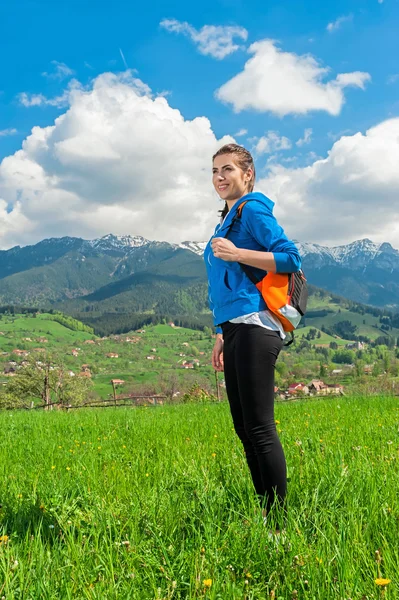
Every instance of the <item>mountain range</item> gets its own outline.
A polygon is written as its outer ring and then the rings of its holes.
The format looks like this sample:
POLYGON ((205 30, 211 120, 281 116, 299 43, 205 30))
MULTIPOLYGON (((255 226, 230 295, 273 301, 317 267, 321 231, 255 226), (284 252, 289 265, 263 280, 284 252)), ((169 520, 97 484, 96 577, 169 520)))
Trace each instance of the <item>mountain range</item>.
MULTIPOLYGON (((66 312, 87 310, 114 311, 149 311, 173 314, 195 314, 207 312, 206 272, 202 257, 206 242, 187 241, 177 244, 149 240, 139 236, 109 234, 94 240, 70 237, 46 239, 34 245, 0 251, 0 304, 17 304, 57 308, 66 312)), ((309 283, 354 301, 399 311, 399 251, 387 243, 376 244, 367 238, 345 245, 331 247, 295 241, 303 260, 302 266, 309 283)))

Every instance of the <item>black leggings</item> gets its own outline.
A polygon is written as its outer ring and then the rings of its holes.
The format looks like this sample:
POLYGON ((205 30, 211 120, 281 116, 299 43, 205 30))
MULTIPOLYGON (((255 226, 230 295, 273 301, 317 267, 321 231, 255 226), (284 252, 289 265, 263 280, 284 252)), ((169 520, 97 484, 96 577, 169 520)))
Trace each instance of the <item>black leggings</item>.
POLYGON ((268 513, 276 498, 279 506, 283 506, 286 493, 286 465, 284 453, 276 429, 274 413, 274 374, 275 364, 283 344, 279 333, 256 325, 242 323, 234 324, 227 321, 221 325, 224 339, 223 354, 226 389, 235 430, 243 445, 254 486, 259 501, 268 513))

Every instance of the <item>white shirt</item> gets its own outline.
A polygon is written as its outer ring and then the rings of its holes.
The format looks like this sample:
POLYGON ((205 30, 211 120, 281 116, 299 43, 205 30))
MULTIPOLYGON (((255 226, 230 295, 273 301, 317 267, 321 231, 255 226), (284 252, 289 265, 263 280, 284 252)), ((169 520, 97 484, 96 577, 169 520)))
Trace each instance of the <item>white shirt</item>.
POLYGON ((282 326, 278 319, 273 316, 268 309, 260 311, 249 313, 233 319, 229 319, 231 323, 239 323, 254 324, 265 328, 270 330, 279 331, 281 338, 285 339, 286 335, 282 326))

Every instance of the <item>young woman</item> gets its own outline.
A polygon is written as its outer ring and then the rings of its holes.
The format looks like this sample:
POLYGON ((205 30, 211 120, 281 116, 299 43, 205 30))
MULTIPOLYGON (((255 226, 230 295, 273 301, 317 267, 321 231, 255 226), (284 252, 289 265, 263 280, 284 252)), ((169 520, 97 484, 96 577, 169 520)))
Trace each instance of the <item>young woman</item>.
POLYGON ((226 389, 235 430, 243 445, 249 469, 265 522, 273 503, 283 508, 286 491, 286 465, 284 453, 276 429, 274 414, 274 372, 276 361, 282 347, 285 334, 280 322, 269 312, 259 291, 243 271, 239 263, 249 265, 256 276, 263 277, 267 271, 282 273, 297 272, 301 266, 301 259, 295 244, 288 239, 273 215, 273 202, 262 193, 254 192, 255 170, 252 155, 244 148, 235 144, 229 144, 222 147, 213 157, 213 184, 219 196, 225 203, 220 222, 205 249, 204 258, 207 269, 210 307, 212 311, 217 334, 212 356, 212 365, 217 372, 224 370, 226 389), (232 226, 227 240, 225 236, 240 204, 243 200, 250 200, 242 210, 241 218, 232 226))

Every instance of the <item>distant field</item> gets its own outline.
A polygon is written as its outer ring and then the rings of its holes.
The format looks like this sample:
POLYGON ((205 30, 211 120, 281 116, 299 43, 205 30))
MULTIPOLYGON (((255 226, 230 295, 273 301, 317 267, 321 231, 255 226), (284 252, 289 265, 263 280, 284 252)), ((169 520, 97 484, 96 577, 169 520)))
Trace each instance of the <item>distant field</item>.
MULTIPOLYGON (((19 315, 13 318, 3 315, 0 321, 0 331, 5 332, 15 332, 15 338, 36 336, 41 337, 46 337, 54 343, 60 342, 65 343, 72 343, 77 340, 81 341, 97 337, 92 334, 80 331, 72 331, 59 323, 48 319, 46 314, 42 314, 35 318, 19 315)), ((0 350, 8 342, 7 338, 0 335, 0 350)), ((32 342, 25 342, 32 347, 40 346, 40 342, 34 341, 34 346, 32 342)))
MULTIPOLYGON (((349 343, 348 340, 344 340, 340 338, 331 336, 327 334, 320 330, 321 336, 320 338, 316 338, 310 342, 313 344, 320 345, 328 345, 332 342, 336 342, 338 346, 344 346, 349 343)), ((309 333, 310 329, 315 329, 315 326, 305 326, 307 327, 302 327, 295 332, 295 338, 300 339, 305 336, 309 333)))
MULTIPOLYGON (((118 393, 124 393, 131 388, 153 384, 160 378, 175 374, 179 381, 188 374, 181 366, 183 360, 200 362, 201 376, 213 384, 214 373, 209 361, 214 341, 200 331, 160 324, 141 328, 144 333, 135 332, 105 339, 88 333, 71 330, 64 326, 47 318, 48 314, 42 314, 35 318, 18 315, 12 317, 4 315, 0 321, 0 331, 5 335, 0 335, 0 353, 11 353, 0 355, 0 382, 7 383, 7 378, 2 375, 2 365, 11 360, 23 360, 13 353, 14 348, 31 352, 36 348, 42 348, 64 361, 67 367, 77 374, 85 363, 92 370, 93 391, 99 394, 101 398, 107 398, 112 392, 111 379, 123 379, 126 383, 118 388, 118 393), (123 342, 129 336, 138 340, 135 344, 123 342), (119 354, 117 358, 106 357, 110 352, 119 354), (85 344, 85 340, 94 340, 96 344, 85 344), (37 341, 40 337, 46 338, 48 343, 37 341), (73 357, 72 350, 78 350, 78 355, 73 357), (146 356, 155 356, 154 360, 149 360, 146 356)), ((195 372, 191 370, 192 382, 195 382, 195 372)))
POLYGON ((0 413, 0 597, 25 600, 53 599, 150 600, 160 599, 289 600, 293 598, 318 600, 399 598, 399 547, 397 537, 399 516, 398 473, 399 447, 399 405, 397 397, 347 398, 280 403, 276 407, 276 422, 288 462, 288 516, 285 541, 276 546, 268 537, 268 530, 254 514, 253 489, 241 444, 235 434, 227 404, 164 406, 128 409, 78 410, 66 414, 57 412, 0 413), (383 596, 374 581, 378 576, 392 580, 383 596), (382 558, 381 565, 375 562, 376 549, 382 558))

